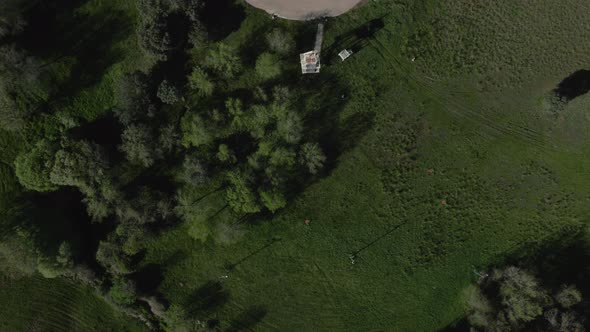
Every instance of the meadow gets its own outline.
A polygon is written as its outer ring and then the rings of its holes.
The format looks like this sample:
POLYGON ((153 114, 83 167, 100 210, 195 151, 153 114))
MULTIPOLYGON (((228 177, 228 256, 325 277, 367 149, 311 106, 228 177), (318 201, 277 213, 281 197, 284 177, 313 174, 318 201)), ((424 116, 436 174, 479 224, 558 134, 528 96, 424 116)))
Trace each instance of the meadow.
MULTIPOLYGON (((589 24, 584 15, 590 5, 582 0, 521 2, 498 2, 383 0, 369 2, 345 15, 326 21, 322 74, 312 77, 300 77, 297 53, 280 79, 315 88, 297 101, 301 111, 314 126, 310 136, 323 136, 332 148, 327 171, 293 196, 285 209, 243 220, 224 209, 224 194, 216 191, 217 182, 203 189, 195 208, 205 216, 207 232, 195 238, 190 222, 165 230, 147 240, 148 248, 139 269, 152 287, 174 306, 185 307, 190 315, 227 330, 296 331, 431 331, 443 329, 464 316, 464 290, 478 278, 477 272, 502 263, 514 255, 528 253, 586 226, 590 196, 588 128, 590 95, 565 96, 556 109, 549 98, 564 79, 589 65, 590 43, 581 31, 589 24), (353 48, 355 54, 343 63, 335 56, 342 48, 353 48)), ((6 198, 20 191, 10 168, 16 155, 40 137, 51 137, 66 128, 92 122, 109 114, 114 104, 113 86, 123 73, 150 66, 138 57, 134 34, 112 34, 111 27, 127 31, 136 14, 131 2, 90 0, 78 10, 78 18, 89 18, 81 31, 92 31, 74 53, 85 57, 46 53, 45 58, 66 56, 52 67, 53 79, 63 87, 65 96, 52 106, 52 115, 43 117, 26 130, 23 138, 5 132, 0 135, 3 168, 0 189, 6 198), (92 45, 102 45, 97 56, 92 45)), ((4 327, 16 330, 40 325, 40 330, 139 330, 135 323, 122 317, 89 290, 61 279, 49 280, 33 277, 16 281, 1 278, 0 303, 12 311, 2 311, 4 327)), ((315 32, 314 24, 277 20, 236 0, 241 13, 219 39, 238 50, 249 69, 263 46, 257 41, 264 32, 278 26, 297 35, 297 52, 311 49, 315 32)), ((254 75, 244 75, 228 89, 245 90, 258 84, 254 75)), ((10 200, 1 200, 3 211, 9 211, 10 200)), ((202 53, 191 54, 192 62, 198 62, 202 53)))
MULTIPOLYGON (((373 2, 348 14, 327 22, 325 67, 321 75, 330 75, 347 84, 346 103, 335 121, 358 125, 352 140, 342 137, 345 148, 328 175, 310 186, 283 210, 274 215, 234 226, 231 242, 212 236, 203 243, 187 236, 188 225, 172 230, 151 241, 145 264, 162 264, 163 281, 158 288, 174 303, 193 306, 193 314, 220 320, 237 329, 301 331, 343 330, 431 331, 441 329, 463 317, 465 288, 477 278, 476 272, 502 262, 516 252, 529 251, 564 234, 573 233, 586 224, 589 200, 587 169, 588 136, 587 95, 570 101, 558 115, 544 107, 544 99, 562 80, 587 65, 590 45, 578 29, 588 24, 580 14, 585 2, 572 1, 566 5, 551 2, 471 4, 463 1, 435 2, 373 2), (358 48, 354 56, 342 64, 331 52, 349 46, 358 48), (384 24, 369 37, 354 39, 376 19, 384 24)), ((242 26, 226 40, 238 45, 256 32, 255 25, 278 24, 265 15, 249 8, 242 26)), ((210 219, 212 229, 223 222, 223 214, 210 219)))

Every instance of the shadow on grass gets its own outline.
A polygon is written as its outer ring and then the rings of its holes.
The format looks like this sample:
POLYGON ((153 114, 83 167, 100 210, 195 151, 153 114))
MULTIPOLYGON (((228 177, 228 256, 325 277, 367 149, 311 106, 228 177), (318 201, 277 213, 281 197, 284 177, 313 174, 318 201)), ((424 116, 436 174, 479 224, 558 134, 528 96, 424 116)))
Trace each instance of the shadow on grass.
POLYGON ((185 300, 184 305, 187 311, 188 315, 197 317, 208 316, 224 305, 229 301, 229 292, 223 288, 223 286, 220 282, 214 281, 209 281, 196 290, 185 300))
POLYGON ((226 329, 227 332, 231 332, 246 331, 253 329, 259 322, 263 320, 267 313, 267 311, 265 308, 258 306, 253 306, 241 314, 230 322, 230 327, 226 329))

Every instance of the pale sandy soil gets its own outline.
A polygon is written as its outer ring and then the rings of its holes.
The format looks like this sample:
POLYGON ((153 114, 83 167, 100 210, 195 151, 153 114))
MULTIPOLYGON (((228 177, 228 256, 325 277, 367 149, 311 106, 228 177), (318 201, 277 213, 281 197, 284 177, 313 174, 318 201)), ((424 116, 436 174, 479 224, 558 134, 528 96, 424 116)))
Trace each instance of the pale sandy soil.
POLYGON ((363 0, 245 0, 249 3, 254 6, 264 10, 271 14, 274 14, 284 18, 296 20, 304 20, 320 16, 338 16, 348 11, 353 8, 363 0))

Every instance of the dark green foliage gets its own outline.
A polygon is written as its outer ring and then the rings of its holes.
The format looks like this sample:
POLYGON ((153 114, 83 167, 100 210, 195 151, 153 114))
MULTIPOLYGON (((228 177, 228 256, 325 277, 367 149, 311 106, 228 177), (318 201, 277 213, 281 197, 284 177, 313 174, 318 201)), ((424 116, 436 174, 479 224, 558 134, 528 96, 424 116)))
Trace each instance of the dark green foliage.
POLYGON ((317 143, 306 143, 301 146, 299 154, 299 160, 300 164, 306 167, 310 174, 316 174, 323 168, 326 158, 323 152, 320 147, 317 143))
POLYGON ((53 166, 55 154, 59 147, 55 144, 46 140, 41 140, 31 149, 20 154, 15 161, 15 172, 21 184, 28 189, 42 192, 55 190, 59 187, 51 181, 50 176, 53 166))
POLYGON ((126 156, 128 160, 134 164, 146 167, 150 167, 158 157, 156 151, 155 141, 150 128, 144 125, 136 124, 132 124, 123 131, 122 138, 122 142, 120 149, 126 156))
POLYGON ((132 305, 137 299, 137 292, 135 284, 132 280, 124 279, 126 278, 119 277, 114 280, 112 285, 108 293, 109 298, 117 305, 126 306, 132 305))
POLYGON ((163 102, 170 105, 174 104, 181 100, 181 92, 176 87, 166 80, 163 80, 159 86, 157 92, 157 97, 163 102))
POLYGON ((275 28, 266 35, 266 39, 268 46, 272 51, 277 53, 281 55, 286 55, 293 51, 295 46, 295 42, 292 36, 287 32, 279 28, 275 28))

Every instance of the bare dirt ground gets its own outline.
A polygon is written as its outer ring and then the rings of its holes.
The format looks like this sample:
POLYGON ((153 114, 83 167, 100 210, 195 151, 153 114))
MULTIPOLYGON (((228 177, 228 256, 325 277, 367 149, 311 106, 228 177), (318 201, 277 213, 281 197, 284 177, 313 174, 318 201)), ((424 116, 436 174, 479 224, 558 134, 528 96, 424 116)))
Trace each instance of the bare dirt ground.
POLYGON ((305 20, 322 16, 338 16, 350 10, 363 1, 361 0, 247 0, 245 1, 256 7, 264 10, 271 14, 274 14, 283 18, 298 20, 305 20))

